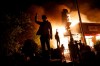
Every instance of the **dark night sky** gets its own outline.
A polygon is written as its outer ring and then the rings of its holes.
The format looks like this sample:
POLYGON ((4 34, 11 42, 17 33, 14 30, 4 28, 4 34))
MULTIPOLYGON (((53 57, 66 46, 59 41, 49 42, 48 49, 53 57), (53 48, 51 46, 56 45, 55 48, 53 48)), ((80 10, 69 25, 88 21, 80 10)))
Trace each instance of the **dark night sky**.
MULTIPOLYGON (((6 11, 11 12, 9 11, 14 12, 18 12, 19 10, 23 10, 23 11, 27 10, 27 8, 31 6, 33 4, 43 6, 45 4, 50 2, 58 4, 67 4, 72 3, 75 1, 73 0, 14 0, 12 1, 8 0, 10 1, 2 0, 4 1, 1 0, 0 5, 1 3, 0 8, 0 9, 3 13, 4 11, 8 12, 6 11)), ((78 0, 81 5, 84 3, 89 3, 90 4, 92 8, 99 8, 100 10, 100 0, 78 0)))

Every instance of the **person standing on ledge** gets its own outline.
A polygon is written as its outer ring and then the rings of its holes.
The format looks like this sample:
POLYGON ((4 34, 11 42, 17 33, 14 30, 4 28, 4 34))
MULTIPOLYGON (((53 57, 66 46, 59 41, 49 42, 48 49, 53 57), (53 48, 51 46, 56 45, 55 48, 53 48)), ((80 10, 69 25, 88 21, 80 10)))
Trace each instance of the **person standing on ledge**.
POLYGON ((57 42, 57 48, 61 47, 60 46, 60 40, 58 30, 57 28, 56 31, 55 38, 57 42))
POLYGON ((52 27, 51 23, 47 20, 47 16, 46 15, 42 15, 42 21, 38 21, 37 18, 37 13, 35 16, 35 24, 36 22, 39 26, 40 24, 40 26, 37 32, 37 35, 40 35, 40 39, 42 50, 43 55, 44 55, 46 51, 46 47, 47 47, 47 51, 48 51, 50 55, 50 39, 52 39, 52 27))

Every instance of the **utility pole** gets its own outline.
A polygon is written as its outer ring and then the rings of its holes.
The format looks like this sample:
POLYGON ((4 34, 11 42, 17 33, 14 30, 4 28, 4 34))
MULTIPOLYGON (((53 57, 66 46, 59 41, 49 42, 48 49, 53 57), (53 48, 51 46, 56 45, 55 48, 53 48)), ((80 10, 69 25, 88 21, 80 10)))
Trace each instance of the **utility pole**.
POLYGON ((78 12, 79 20, 80 21, 79 24, 82 35, 82 37, 84 41, 85 44, 87 44, 86 41, 83 29, 82 24, 82 20, 81 19, 79 7, 78 2, 79 1, 75 0, 76 7, 78 12))

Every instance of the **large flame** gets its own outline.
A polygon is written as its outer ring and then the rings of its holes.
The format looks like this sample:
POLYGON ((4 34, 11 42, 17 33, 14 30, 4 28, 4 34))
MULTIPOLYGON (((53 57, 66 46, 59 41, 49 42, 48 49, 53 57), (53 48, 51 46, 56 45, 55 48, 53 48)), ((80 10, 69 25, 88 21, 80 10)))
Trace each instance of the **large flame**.
MULTIPOLYGON (((65 50, 64 50, 64 56, 65 56, 65 58, 67 58, 67 60, 65 61, 70 62, 72 60, 70 59, 69 49, 68 49, 69 37, 68 36, 64 36, 64 34, 67 31, 64 25, 59 25, 59 24, 53 24, 53 35, 55 35, 56 34, 56 29, 58 29, 60 40, 61 43, 60 43, 60 45, 63 44, 65 48, 65 50)), ((77 23, 79 23, 79 20, 76 12, 72 12, 71 14, 68 14, 69 17, 69 22, 71 22, 71 24, 70 27, 72 27, 75 26, 77 23), (74 14, 73 14, 74 13, 74 14), (73 15, 74 15, 74 16, 73 15)), ((86 22, 89 22, 89 21, 85 15, 81 14, 82 17, 85 17, 81 19, 86 22)), ((53 46, 54 46, 54 48, 57 48, 57 44, 55 38, 53 39, 53 46)), ((82 37, 79 35, 79 36, 77 35, 72 38, 76 39, 76 40, 80 40, 80 37, 82 37)), ((91 42, 90 46, 92 46, 93 47, 93 43, 91 42)), ((61 22, 58 22, 58 23, 61 23, 61 22)), ((55 22, 54 23, 55 23, 55 22)))
MULTIPOLYGON (((57 24, 54 24, 56 22, 53 22, 53 36, 55 35, 56 31, 57 28, 58 30, 61 44, 64 44, 65 49, 68 49, 68 45, 69 37, 68 36, 64 36, 64 33, 67 31, 64 25, 60 24, 61 25, 57 24)), ((75 26, 78 22, 79 24, 79 21, 78 17, 77 12, 72 12, 66 16, 69 16, 69 22, 71 22, 70 28, 71 27, 75 26)), ((89 23, 89 21, 85 15, 82 14, 80 15, 85 18, 82 18, 83 21, 86 22, 88 21, 89 23)), ((55 38, 53 38, 53 44, 54 48, 57 48, 57 44, 55 38)), ((60 23, 62 22, 57 22, 60 23)), ((54 21, 54 20, 53 19, 53 21, 54 21)), ((79 38, 80 38, 80 37, 79 36, 79 38)), ((76 38, 75 37, 75 39, 76 39, 76 38)), ((78 40, 79 40, 79 39, 78 38, 78 40)))

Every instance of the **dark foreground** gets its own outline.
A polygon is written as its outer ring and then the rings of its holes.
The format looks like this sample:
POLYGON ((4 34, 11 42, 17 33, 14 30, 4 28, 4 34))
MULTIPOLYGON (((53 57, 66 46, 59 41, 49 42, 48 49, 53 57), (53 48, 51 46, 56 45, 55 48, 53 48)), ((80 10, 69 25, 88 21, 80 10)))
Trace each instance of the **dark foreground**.
POLYGON ((29 58, 25 59, 27 58, 20 56, 15 55, 17 56, 11 57, 2 57, 1 61, 0 66, 9 66, 7 65, 12 66, 28 66, 41 65, 41 66, 44 65, 49 65, 47 66, 55 65, 68 66, 88 66, 92 65, 93 66, 100 65, 99 62, 99 60, 92 59, 90 59, 94 61, 92 62, 93 61, 88 61, 86 60, 82 62, 78 61, 80 62, 69 62, 63 61, 60 59, 49 59, 38 57, 34 57, 34 58, 30 60, 29 58))

